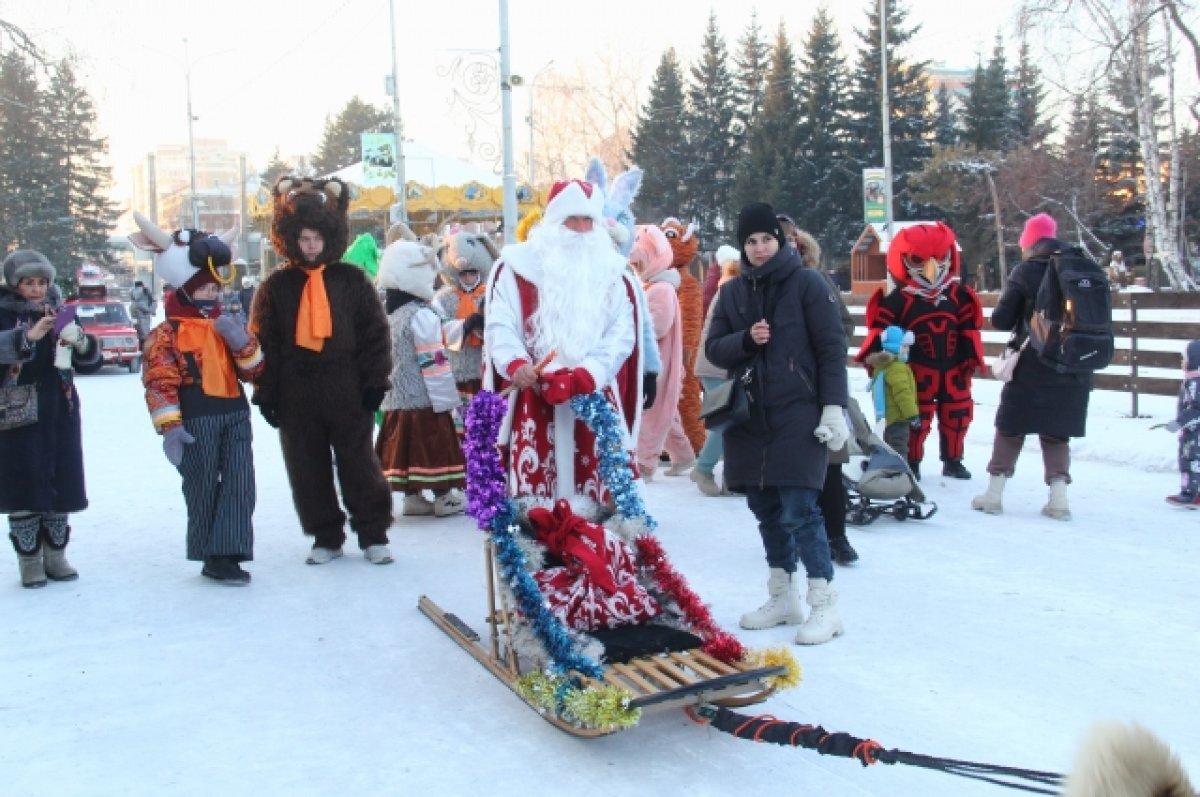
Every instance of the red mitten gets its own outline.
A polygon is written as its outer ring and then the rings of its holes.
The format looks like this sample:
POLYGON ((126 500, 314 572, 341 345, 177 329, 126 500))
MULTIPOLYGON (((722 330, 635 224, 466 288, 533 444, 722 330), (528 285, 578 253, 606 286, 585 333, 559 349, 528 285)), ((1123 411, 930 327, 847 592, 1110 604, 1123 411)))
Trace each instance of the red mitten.
POLYGON ((586 395, 595 391, 596 387, 594 379, 585 368, 572 369, 571 385, 572 389, 572 396, 586 395))
POLYGON ((540 380, 540 384, 543 397, 547 403, 555 406, 568 402, 572 396, 573 379, 571 369, 561 368, 549 374, 543 374, 540 380))

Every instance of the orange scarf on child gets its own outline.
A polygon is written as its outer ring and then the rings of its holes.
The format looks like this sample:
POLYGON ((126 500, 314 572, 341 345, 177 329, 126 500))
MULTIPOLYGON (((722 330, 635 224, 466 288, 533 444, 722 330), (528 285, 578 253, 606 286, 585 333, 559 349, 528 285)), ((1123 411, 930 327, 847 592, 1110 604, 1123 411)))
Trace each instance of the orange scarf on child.
POLYGON ((177 344, 180 351, 197 355, 201 373, 201 388, 206 395, 222 398, 236 398, 239 394, 238 384, 234 367, 227 345, 222 337, 215 330, 211 320, 200 318, 179 318, 177 333, 177 344))
POLYGON ((322 351, 326 339, 332 337, 332 317, 323 276, 325 265, 320 265, 307 270, 307 281, 301 297, 296 324, 296 345, 318 352, 322 351))

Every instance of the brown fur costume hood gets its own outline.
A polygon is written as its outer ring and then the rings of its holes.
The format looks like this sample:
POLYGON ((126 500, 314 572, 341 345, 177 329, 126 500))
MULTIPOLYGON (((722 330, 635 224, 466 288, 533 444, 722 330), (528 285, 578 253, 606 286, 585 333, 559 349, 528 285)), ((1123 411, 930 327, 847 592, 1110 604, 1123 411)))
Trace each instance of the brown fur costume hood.
POLYGON ((305 262, 298 245, 298 238, 302 229, 311 229, 320 232, 324 239, 324 247, 319 262, 325 264, 339 262, 349 243, 348 209, 350 201, 349 187, 337 178, 318 179, 284 176, 279 179, 274 189, 274 204, 271 231, 271 241, 276 251, 284 253, 289 265, 301 265, 305 262))

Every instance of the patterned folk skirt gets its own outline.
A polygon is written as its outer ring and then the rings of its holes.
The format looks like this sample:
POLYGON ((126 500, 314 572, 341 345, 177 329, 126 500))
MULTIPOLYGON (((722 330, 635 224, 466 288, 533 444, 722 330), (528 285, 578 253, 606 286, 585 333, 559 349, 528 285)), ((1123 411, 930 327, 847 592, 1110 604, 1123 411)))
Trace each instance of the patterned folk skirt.
POLYGON ((393 492, 416 492, 426 488, 437 491, 465 487, 465 466, 464 457, 451 413, 436 413, 430 408, 408 410, 394 410, 385 412, 375 448, 382 464, 384 475, 393 492))

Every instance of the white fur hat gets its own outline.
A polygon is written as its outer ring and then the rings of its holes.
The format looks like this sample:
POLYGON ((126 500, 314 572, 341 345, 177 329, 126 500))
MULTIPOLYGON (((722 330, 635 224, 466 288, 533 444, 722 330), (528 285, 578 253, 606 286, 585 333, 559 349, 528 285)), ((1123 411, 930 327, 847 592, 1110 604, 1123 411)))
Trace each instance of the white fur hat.
POLYGON ((723 244, 717 250, 715 254, 715 261, 718 265, 733 261, 740 261, 741 253, 733 247, 727 244, 723 244))
POLYGON ((548 202, 542 220, 551 224, 560 224, 570 216, 590 216, 598 226, 605 223, 604 210, 605 198, 603 190, 593 184, 579 180, 557 181, 551 189, 548 202))
POLYGON ((400 290, 424 300, 430 300, 434 294, 434 283, 437 273, 437 261, 435 253, 431 248, 414 242, 400 240, 386 246, 382 254, 376 281, 378 288, 400 290))

